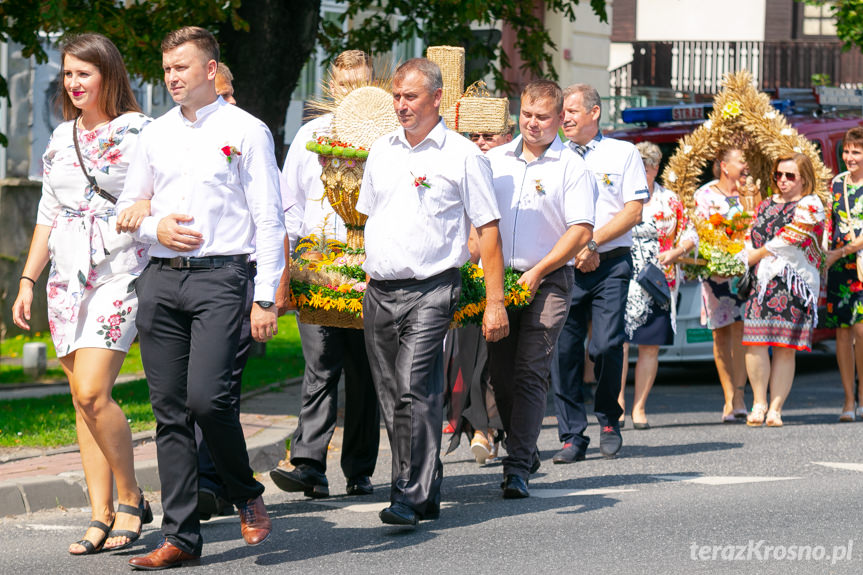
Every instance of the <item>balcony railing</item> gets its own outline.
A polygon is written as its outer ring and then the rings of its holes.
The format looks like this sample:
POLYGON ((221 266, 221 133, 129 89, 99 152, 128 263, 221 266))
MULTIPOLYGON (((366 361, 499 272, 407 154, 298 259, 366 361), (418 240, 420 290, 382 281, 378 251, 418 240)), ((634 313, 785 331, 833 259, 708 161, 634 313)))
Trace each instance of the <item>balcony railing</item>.
POLYGON ((642 88, 663 89, 692 96, 712 94, 719 90, 724 73, 748 69, 761 89, 768 90, 779 88, 811 88, 813 75, 822 74, 829 76, 831 83, 842 86, 856 86, 863 83, 863 56, 858 49, 844 52, 838 42, 771 42, 671 41, 665 42, 633 42, 633 61, 620 69, 611 72, 611 95, 630 95, 642 88))

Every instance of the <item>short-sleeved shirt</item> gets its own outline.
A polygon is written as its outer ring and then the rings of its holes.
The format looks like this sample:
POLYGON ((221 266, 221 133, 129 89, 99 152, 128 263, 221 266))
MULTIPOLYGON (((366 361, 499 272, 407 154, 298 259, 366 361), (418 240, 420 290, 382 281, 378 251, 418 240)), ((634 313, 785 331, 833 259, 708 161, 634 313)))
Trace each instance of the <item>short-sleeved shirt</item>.
POLYGON ((407 141, 402 127, 378 139, 371 148, 356 209, 369 216, 364 231, 366 258, 363 268, 375 280, 426 279, 449 269, 461 266, 469 257, 467 245, 470 222, 477 228, 500 218, 492 187, 492 176, 489 162, 474 143, 447 128, 441 119, 423 141, 413 147, 407 141))
MULTIPOLYGON (((599 230, 624 208, 625 203, 632 201, 645 201, 649 199, 649 195, 643 161, 636 147, 631 143, 598 135, 587 144, 587 150, 583 157, 593 173, 599 192, 596 205, 595 230, 599 230)), ((599 246, 598 252, 603 253, 621 247, 632 247, 631 231, 627 232, 599 246)), ((569 143, 575 150, 575 143, 569 143)))
POLYGON ((511 142, 490 150, 487 155, 492 167, 495 194, 501 214, 500 229, 505 265, 524 271, 531 269, 546 256, 569 227, 576 224, 593 224, 596 199, 598 193, 594 179, 584 160, 561 142, 558 136, 542 154, 529 164, 524 158, 522 137, 520 136, 511 142))

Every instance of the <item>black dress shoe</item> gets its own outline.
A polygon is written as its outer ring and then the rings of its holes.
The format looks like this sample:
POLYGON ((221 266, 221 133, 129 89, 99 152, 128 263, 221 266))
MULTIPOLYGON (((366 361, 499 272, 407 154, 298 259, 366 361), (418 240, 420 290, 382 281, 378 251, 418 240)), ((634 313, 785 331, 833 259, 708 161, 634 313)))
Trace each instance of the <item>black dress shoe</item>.
POLYGON ((622 437, 619 428, 614 426, 604 426, 600 434, 600 443, 599 448, 602 455, 607 458, 611 458, 615 457, 621 448, 622 444, 622 437))
POLYGON ((322 473, 305 465, 301 465, 289 471, 279 468, 274 469, 270 472, 270 476, 277 487, 286 492, 297 492, 302 491, 306 496, 314 498, 324 498, 329 496, 328 482, 326 476, 322 473))
POLYGON ((649 423, 645 421, 646 422, 633 422, 633 425, 634 429, 639 430, 646 430, 650 429, 650 425, 649 423))
POLYGON ((369 477, 367 476, 359 476, 348 480, 346 491, 347 495, 369 495, 373 494, 373 487, 369 477))
POLYGON ((562 449, 552 457, 553 464, 566 464, 585 460, 585 451, 581 449, 572 443, 565 443, 562 449))
POLYGON ((505 475, 505 479, 501 486, 503 490, 503 498, 508 499, 527 498, 530 496, 526 480, 514 474, 505 475))
POLYGON ((212 516, 229 515, 233 515, 234 509, 232 504, 211 489, 201 487, 198 491, 198 504, 197 509, 200 520, 204 521, 209 520, 212 516))
POLYGON ((440 518, 440 507, 434 507, 436 508, 429 509, 418 518, 422 521, 431 520, 436 520, 440 518))
POLYGON ((416 526, 418 522, 418 515, 412 508, 402 503, 397 502, 386 508, 380 512, 379 516, 382 522, 391 525, 416 526))

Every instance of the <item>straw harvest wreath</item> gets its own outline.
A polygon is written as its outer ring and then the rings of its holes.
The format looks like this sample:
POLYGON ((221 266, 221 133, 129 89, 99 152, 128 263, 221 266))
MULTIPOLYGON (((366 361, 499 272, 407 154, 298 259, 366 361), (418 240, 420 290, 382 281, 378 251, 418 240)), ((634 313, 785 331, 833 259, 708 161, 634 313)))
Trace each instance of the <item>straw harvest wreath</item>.
POLYGON ((679 195, 695 225, 699 235, 698 258, 682 259, 690 276, 736 276, 745 272, 745 266, 736 255, 742 250, 744 237, 760 199, 773 193, 770 187, 773 165, 776 159, 803 152, 812 161, 816 178, 815 193, 825 205, 829 205, 828 187, 832 176, 814 145, 790 126, 783 115, 771 106, 768 96, 755 90, 750 72, 744 70, 724 77, 722 90, 715 96, 713 109, 707 121, 681 140, 675 153, 670 159, 662 177, 665 186, 679 195), (743 209, 725 217, 713 217, 709 220, 704 220, 695 215, 694 195, 704 170, 723 149, 742 148, 751 174, 746 188, 740 191, 743 209))
MULTIPOLYGON (((321 223, 320 233, 299 240, 291 259, 291 294, 303 323, 362 329, 362 301, 366 286, 366 275, 361 266, 365 258, 363 230, 367 217, 356 210, 363 172, 371 145, 375 140, 400 126, 392 105, 390 75, 384 75, 373 83, 357 87, 344 96, 332 88, 332 77, 324 91, 334 97, 310 102, 310 108, 320 114, 333 113, 333 121, 328 134, 315 135, 305 146, 308 151, 318 154, 325 194, 319 201, 328 201, 337 215, 344 221, 348 241, 344 243, 326 237, 327 220, 321 223)), ((462 285, 461 296, 452 325, 481 324, 485 303, 485 286, 481 268, 469 262, 461 267, 462 285)), ((506 113, 502 111, 500 100, 473 91, 466 96, 467 125, 482 132, 504 131, 498 124, 505 123, 506 113), (494 114, 478 113, 485 108, 492 108, 494 114), (489 101, 489 106, 482 106, 477 100, 489 101), (477 119, 470 111, 477 111, 477 119)), ((464 50, 448 47, 435 51, 434 47, 429 49, 430 60, 434 54, 446 54, 446 60, 439 62, 446 79, 458 76, 451 68, 461 68, 461 84, 455 87, 445 85, 445 91, 462 93, 464 73, 464 50)), ((504 286, 506 307, 522 307, 528 305, 531 295, 528 289, 517 282, 520 274, 506 269, 504 286)), ((458 114, 459 102, 457 98, 447 111, 458 114)), ((417 186, 430 184, 419 182, 417 186)))

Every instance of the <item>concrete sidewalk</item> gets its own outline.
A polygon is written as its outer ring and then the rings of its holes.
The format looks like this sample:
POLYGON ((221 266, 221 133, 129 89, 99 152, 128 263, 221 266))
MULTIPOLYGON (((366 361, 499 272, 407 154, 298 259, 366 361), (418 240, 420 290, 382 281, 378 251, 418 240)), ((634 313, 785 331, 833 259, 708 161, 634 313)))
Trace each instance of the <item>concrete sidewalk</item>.
MULTIPOLYGON (((79 453, 73 445, 41 455, 0 463, 0 516, 17 515, 58 507, 70 508, 90 506, 79 453)), ((285 456, 285 441, 294 431, 300 406, 300 378, 296 378, 243 396, 241 411, 241 419, 252 469, 258 473, 273 469, 285 456)), ((136 434, 134 452, 136 474, 139 485, 146 491, 159 491, 160 487, 154 438, 155 431, 136 434)))

